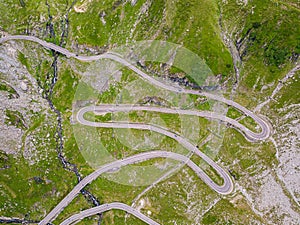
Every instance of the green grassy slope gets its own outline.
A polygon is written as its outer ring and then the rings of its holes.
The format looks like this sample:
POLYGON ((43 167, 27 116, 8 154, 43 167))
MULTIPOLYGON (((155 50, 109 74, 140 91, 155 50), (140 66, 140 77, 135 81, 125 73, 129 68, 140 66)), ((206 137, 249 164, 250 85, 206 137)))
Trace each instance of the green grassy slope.
MULTIPOLYGON (((97 49, 110 49, 115 46, 142 40, 163 40, 180 44, 196 53, 204 59, 215 75, 222 73, 224 80, 233 80, 234 74, 232 57, 221 36, 221 27, 235 45, 242 60, 241 75, 237 91, 234 99, 243 105, 252 109, 260 102, 266 99, 289 70, 294 67, 300 53, 299 6, 298 1, 262 1, 258 0, 248 1, 248 5, 241 5, 234 1, 208 0, 141 0, 132 6, 130 1, 110 0, 103 1, 99 0, 87 1, 80 0, 69 13, 69 22, 70 28, 66 47, 72 51, 93 54, 85 48, 97 49)), ((15 158, 0 154, 0 163, 14 165, 0 173, 0 183, 1 187, 0 200, 1 216, 14 216, 22 218, 29 214, 29 218, 40 219, 45 212, 50 210, 76 183, 76 177, 63 170, 56 157, 55 148, 55 137, 53 133, 49 146, 50 157, 33 166, 28 164, 21 154, 15 158), (44 181, 40 183, 35 181, 33 177, 42 177, 44 181), (51 183, 44 182, 51 179, 51 183)), ((237 131, 228 130, 226 134, 224 144, 217 158, 223 161, 237 181, 246 182, 248 177, 260 172, 266 168, 270 169, 277 164, 274 147, 271 143, 257 144, 248 143, 237 131), (235 165, 231 163, 237 158, 235 165)), ((12 34, 30 34, 52 42, 58 41, 49 38, 48 27, 49 23, 48 8, 44 1, 26 0, 2 0, 0 4, 0 30, 12 34)), ((65 154, 70 161, 78 165, 81 174, 86 175, 92 171, 81 155, 75 140, 70 122, 73 96, 80 77, 71 67, 64 57, 60 57, 58 81, 54 89, 53 102, 62 113, 65 140, 64 149, 65 154)), ((181 224, 194 224, 183 206, 175 210, 186 198, 185 182, 191 182, 185 178, 186 173, 181 173, 161 184, 146 195, 154 205, 147 205, 146 209, 152 210, 154 218, 163 224, 172 224, 174 218, 181 224), (169 195, 163 195, 169 191, 169 195)), ((204 224, 231 224, 249 224, 250 219, 261 221, 251 210, 244 198, 237 205, 230 202, 234 196, 229 196, 228 199, 221 199, 200 221, 204 224), (223 213, 219 214, 220 209, 223 213)), ((131 188, 108 181, 103 178, 92 184, 89 189, 98 196, 101 202, 121 200, 129 204, 137 192, 131 188), (122 194, 126 193, 126 200, 122 194)), ((63 0, 48 1, 56 35, 61 32, 61 19, 70 5, 63 0)), ((277 101, 271 107, 280 108, 299 101, 299 95, 293 95, 299 88, 299 79, 286 86, 277 101)), ((207 198, 197 203, 202 210, 208 208, 210 201, 220 198, 200 181, 194 181, 196 188, 194 198, 207 198)), ((31 56, 20 54, 19 59, 33 76, 39 75, 43 83, 51 62, 44 61, 37 72, 37 64, 25 58, 31 56)), ((61 221, 71 214, 80 210, 92 206, 79 196, 55 222, 61 221)), ((116 211, 105 214, 104 224, 124 224, 124 213, 116 211)), ((34 122, 26 133, 39 139, 42 134, 30 133, 37 127, 43 126, 34 122)), ((160 116, 170 123, 170 127, 178 125, 173 121, 176 116, 160 116)), ((118 154, 116 148, 121 144, 107 141, 113 153, 118 154)), ((111 96, 104 92, 102 98, 103 102, 110 102, 111 96)), ((239 112, 232 110, 227 114, 234 118, 240 116, 239 112)), ((141 222, 130 217, 127 224, 139 224, 141 222)), ((189 176, 196 180, 195 175, 188 171, 189 176)), ((173 145, 168 140, 161 145, 173 145)), ((85 220, 81 224, 91 224, 90 220, 85 220)), ((30 51, 31 45, 24 45, 30 51)), ((203 135, 207 136, 207 131, 203 130, 203 135)), ((231 92, 229 84, 227 92, 231 92)))

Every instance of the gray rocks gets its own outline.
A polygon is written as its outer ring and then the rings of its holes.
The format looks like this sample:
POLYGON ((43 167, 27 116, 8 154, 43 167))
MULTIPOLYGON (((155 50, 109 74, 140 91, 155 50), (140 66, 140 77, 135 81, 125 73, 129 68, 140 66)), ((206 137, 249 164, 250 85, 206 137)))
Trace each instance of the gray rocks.
POLYGON ((28 86, 26 81, 22 81, 20 85, 20 87, 22 90, 22 91, 26 92, 28 90, 28 86))

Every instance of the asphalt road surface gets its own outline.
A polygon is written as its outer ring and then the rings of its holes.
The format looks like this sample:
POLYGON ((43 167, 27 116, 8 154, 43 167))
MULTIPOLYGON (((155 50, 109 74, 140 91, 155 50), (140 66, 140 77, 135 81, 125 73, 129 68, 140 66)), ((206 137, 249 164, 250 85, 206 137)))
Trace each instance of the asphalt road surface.
POLYGON ((253 133, 252 137, 250 138, 246 136, 249 140, 254 141, 263 140, 269 137, 271 132, 271 128, 269 124, 251 111, 237 103, 233 101, 220 96, 205 92, 195 90, 191 90, 185 89, 179 86, 177 87, 165 84, 148 75, 135 66, 131 63, 124 59, 117 53, 109 52, 100 55, 90 56, 81 56, 71 52, 68 50, 52 43, 49 43, 33 36, 19 35, 9 36, 0 38, 0 44, 7 41, 12 40, 26 40, 35 42, 40 44, 44 47, 48 49, 52 49, 65 55, 69 58, 72 57, 77 59, 81 61, 93 61, 101 59, 110 59, 118 62, 129 68, 135 72, 139 75, 144 79, 155 85, 164 89, 179 93, 191 94, 203 96, 207 97, 207 98, 222 102, 237 109, 253 119, 260 125, 261 129, 261 133, 255 133, 246 128, 248 133, 253 133))
MULTIPOLYGON (((142 111, 148 111, 172 114, 187 115, 191 115, 208 118, 208 119, 219 120, 229 124, 241 131, 244 136, 249 140, 257 141, 265 137, 261 135, 267 134, 268 132, 255 133, 247 128, 236 120, 214 112, 210 111, 201 111, 185 109, 169 108, 165 108, 150 106, 145 106, 121 104, 116 105, 108 104, 102 104, 98 106, 88 106, 81 109, 79 111, 77 114, 77 120, 81 123, 87 125, 92 125, 87 123, 87 121, 83 118, 83 114, 87 112, 93 112, 96 114, 102 114, 119 112, 142 111)), ((269 128, 264 126, 266 125, 260 121, 258 121, 260 127, 265 127, 265 129, 269 128)))
POLYGON ((167 158, 179 161, 188 166, 195 172, 198 177, 208 184, 214 189, 219 191, 223 194, 227 194, 232 191, 233 185, 231 179, 227 173, 223 174, 224 183, 221 186, 217 184, 200 168, 192 161, 187 157, 183 155, 171 152, 163 151, 151 151, 149 152, 141 153, 124 159, 115 161, 111 163, 105 165, 96 170, 81 180, 63 200, 38 224, 45 225, 55 219, 58 214, 80 193, 80 190, 97 178, 102 174, 114 170, 119 169, 124 166, 137 163, 151 159, 158 158, 167 158))
MULTIPOLYGON (((124 129, 132 128, 130 129, 148 130, 153 131, 164 135, 169 137, 175 140, 191 152, 196 154, 200 157, 217 171, 222 178, 224 182, 223 186, 220 186, 214 183, 205 173, 198 176, 202 179, 202 180, 214 190, 219 193, 225 195, 230 193, 233 189, 233 185, 229 175, 216 163, 206 155, 200 151, 196 146, 191 143, 185 138, 173 132, 161 127, 154 125, 140 123, 120 122, 111 122, 105 123, 89 121, 84 119, 83 116, 85 112, 90 111, 90 108, 86 107, 80 110, 77 114, 77 118, 78 122, 84 125, 96 127, 115 128, 126 128, 124 129)), ((194 165, 190 164, 188 165, 192 168, 194 165)), ((181 160, 178 157, 177 160, 181 160)), ((96 108, 98 107, 94 106, 96 108)))
POLYGON ((101 213, 114 209, 122 210, 133 215, 141 220, 146 223, 152 225, 161 225, 138 211, 135 209, 125 204, 117 202, 114 203, 104 204, 100 206, 92 208, 82 211, 81 212, 70 217, 62 222, 61 225, 68 225, 81 220, 87 217, 101 213))
MULTIPOLYGON (((251 141, 259 141, 267 139, 270 135, 271 131, 271 126, 261 118, 249 110, 235 102, 213 94, 195 90, 191 90, 185 89, 179 86, 173 86, 165 84, 148 75, 116 53, 108 52, 100 55, 90 56, 80 56, 52 43, 49 43, 32 36, 17 35, 0 38, 0 44, 6 41, 13 40, 26 40, 36 42, 48 49, 52 49, 65 55, 69 58, 72 57, 82 61, 92 61, 102 59, 110 59, 118 62, 129 68, 136 73, 143 79, 161 88, 178 93, 198 95, 222 102, 237 109, 253 119, 261 127, 261 132, 257 133, 250 130, 235 120, 213 112, 154 107, 146 106, 118 105, 110 105, 90 106, 80 109, 77 115, 78 122, 84 125, 97 127, 116 128, 128 128, 154 131, 172 138, 189 150, 199 156, 215 169, 223 179, 223 185, 218 185, 200 168, 187 157, 176 153, 161 151, 153 151, 139 154, 107 164, 103 166, 86 177, 79 183, 74 188, 39 224, 44 225, 50 222, 77 196, 81 189, 101 175, 101 174, 120 167, 159 157, 165 158, 169 158, 183 162, 193 170, 197 175, 201 179, 214 190, 221 194, 228 194, 232 192, 233 188, 233 184, 229 175, 216 163, 183 137, 165 128, 154 125, 140 123, 122 122, 105 122, 107 123, 89 121, 84 119, 83 115, 87 112, 91 111, 100 114, 129 111, 136 111, 140 110, 176 114, 192 115, 220 120, 230 124, 243 133, 246 138, 251 141)), ((149 224, 159 224, 127 205, 120 203, 110 203, 86 210, 67 219, 63 224, 68 224, 90 215, 106 211, 115 208, 127 211, 149 224)))

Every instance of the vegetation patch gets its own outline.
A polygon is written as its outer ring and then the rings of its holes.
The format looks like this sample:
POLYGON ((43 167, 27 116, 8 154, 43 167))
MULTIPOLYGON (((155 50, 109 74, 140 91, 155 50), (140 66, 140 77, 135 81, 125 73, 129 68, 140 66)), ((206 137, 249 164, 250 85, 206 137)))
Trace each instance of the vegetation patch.
POLYGON ((247 202, 242 198, 233 203, 232 203, 226 199, 222 199, 210 210, 206 213, 202 219, 201 224, 224 224, 228 225, 239 224, 250 224, 254 222, 261 222, 261 220, 257 215, 253 213, 247 202))
POLYGON ((20 112, 7 109, 6 108, 5 113, 6 117, 5 122, 7 125, 11 125, 24 130, 28 127, 27 126, 22 114, 20 112))
POLYGON ((232 107, 229 107, 227 113, 227 115, 225 116, 232 118, 232 119, 236 119, 242 116, 243 114, 239 111, 236 109, 232 107))
POLYGON ((0 79, 0 91, 3 91, 8 93, 9 95, 8 94, 9 99, 19 97, 19 96, 15 89, 9 85, 5 82, 2 82, 0 79))

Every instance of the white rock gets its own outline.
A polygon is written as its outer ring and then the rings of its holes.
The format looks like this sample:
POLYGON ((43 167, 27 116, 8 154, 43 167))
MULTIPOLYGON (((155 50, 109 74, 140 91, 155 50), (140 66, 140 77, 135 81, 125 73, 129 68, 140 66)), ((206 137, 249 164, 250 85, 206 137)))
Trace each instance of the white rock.
POLYGON ((23 81, 22 81, 20 85, 20 86, 23 91, 27 91, 28 87, 26 83, 23 81))

